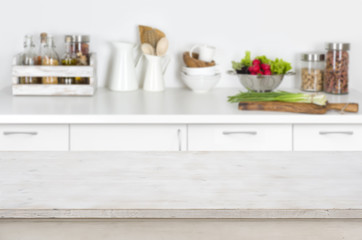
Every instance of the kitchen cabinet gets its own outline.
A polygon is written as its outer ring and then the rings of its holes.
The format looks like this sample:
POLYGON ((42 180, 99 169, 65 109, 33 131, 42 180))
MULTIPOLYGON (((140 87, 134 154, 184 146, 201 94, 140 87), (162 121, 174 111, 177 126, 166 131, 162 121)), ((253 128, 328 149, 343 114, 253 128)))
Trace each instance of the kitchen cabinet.
POLYGON ((72 151, 185 151, 187 138, 186 125, 72 125, 70 132, 71 134, 70 147, 72 151))
POLYGON ((230 125, 190 125, 188 128, 188 147, 190 151, 292 151, 292 125, 236 125, 232 124, 230 125))
MULTIPOLYGON (((227 102, 227 97, 238 93, 240 89, 216 89, 206 94, 196 94, 186 89, 167 89, 163 92, 153 93, 143 91, 123 92, 114 92, 100 88, 93 97, 13 97, 10 89, 0 90, 0 151, 160 151, 297 151, 362 151, 362 113, 342 113, 333 111, 320 115, 251 111, 239 111, 238 106, 227 102), (23 134, 3 135, 3 131, 37 132, 37 135, 23 134)), ((338 96, 327 95, 329 102, 338 103, 353 102, 362 103, 362 94, 352 89, 349 95, 338 96)))
POLYGON ((345 125, 341 124, 337 125, 322 125, 318 124, 312 125, 299 125, 294 125, 294 150, 297 151, 362 151, 362 125, 345 125))
POLYGON ((69 151, 69 130, 68 125, 0 125, 0 151, 69 151))

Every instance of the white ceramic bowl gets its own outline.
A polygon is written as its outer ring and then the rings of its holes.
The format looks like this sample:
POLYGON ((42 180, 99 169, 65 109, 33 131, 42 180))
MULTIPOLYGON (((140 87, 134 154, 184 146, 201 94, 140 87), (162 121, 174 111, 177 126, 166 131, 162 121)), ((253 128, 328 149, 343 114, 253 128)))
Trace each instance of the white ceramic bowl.
POLYGON ((214 66, 210 67, 194 68, 184 67, 183 66, 182 71, 188 75, 195 76, 212 76, 218 73, 218 66, 214 66))
POLYGON ((221 78, 221 74, 219 73, 215 74, 211 76, 192 76, 188 75, 183 72, 181 72, 181 77, 184 82, 193 92, 198 93, 204 93, 208 92, 212 89, 217 85, 221 78))

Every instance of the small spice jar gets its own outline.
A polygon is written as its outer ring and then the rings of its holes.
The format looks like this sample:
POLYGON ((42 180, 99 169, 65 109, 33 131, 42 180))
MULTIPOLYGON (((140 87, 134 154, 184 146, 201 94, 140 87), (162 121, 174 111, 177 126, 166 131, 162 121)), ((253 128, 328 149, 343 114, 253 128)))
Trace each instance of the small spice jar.
POLYGON ((77 65, 89 65, 89 59, 90 55, 89 49, 90 37, 87 35, 74 35, 73 37, 72 35, 73 41, 72 46, 74 50, 74 52, 77 58, 77 65))
POLYGON ((349 57, 350 43, 327 43, 326 47, 327 51, 326 62, 325 81, 324 86, 324 90, 326 93, 337 94, 348 94, 348 84, 349 78, 348 74, 349 68, 349 57))
POLYGON ((307 91, 316 92, 323 91, 324 76, 325 64, 325 54, 323 53, 304 53, 306 54, 302 54, 301 63, 301 88, 303 91, 307 91))
MULTIPOLYGON (((73 35, 72 38, 73 39, 72 46, 73 51, 72 52, 76 57, 76 65, 81 66, 88 66, 90 63, 90 54, 89 49, 90 37, 87 35, 73 35)), ((89 84, 89 78, 81 77, 75 77, 75 84, 89 84)))

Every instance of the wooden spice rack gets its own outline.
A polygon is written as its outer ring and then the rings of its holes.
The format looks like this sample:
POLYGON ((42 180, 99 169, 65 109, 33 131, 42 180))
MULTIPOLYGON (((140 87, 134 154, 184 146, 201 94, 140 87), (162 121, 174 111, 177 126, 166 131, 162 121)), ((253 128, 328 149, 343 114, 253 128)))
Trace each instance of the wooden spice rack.
POLYGON ((94 95, 97 86, 96 55, 97 54, 93 53, 90 56, 90 66, 27 66, 21 65, 21 54, 17 55, 13 58, 12 75, 12 91, 13 95, 36 95, 59 96, 90 96, 94 95), (58 84, 19 84, 20 77, 82 77, 89 78, 89 84, 74 84, 70 85, 58 84))

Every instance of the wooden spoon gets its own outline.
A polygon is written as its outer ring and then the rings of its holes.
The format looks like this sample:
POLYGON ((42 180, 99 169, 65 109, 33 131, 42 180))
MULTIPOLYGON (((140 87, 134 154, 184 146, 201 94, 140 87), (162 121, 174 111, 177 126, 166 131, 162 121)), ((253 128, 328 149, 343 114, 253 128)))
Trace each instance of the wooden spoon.
POLYGON ((147 43, 143 43, 141 46, 142 52, 147 55, 155 55, 155 50, 153 46, 151 44, 147 43))
POLYGON ((161 38, 157 44, 157 46, 156 50, 157 56, 165 56, 167 52, 169 44, 168 39, 166 37, 162 37, 164 38, 161 38))

